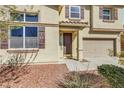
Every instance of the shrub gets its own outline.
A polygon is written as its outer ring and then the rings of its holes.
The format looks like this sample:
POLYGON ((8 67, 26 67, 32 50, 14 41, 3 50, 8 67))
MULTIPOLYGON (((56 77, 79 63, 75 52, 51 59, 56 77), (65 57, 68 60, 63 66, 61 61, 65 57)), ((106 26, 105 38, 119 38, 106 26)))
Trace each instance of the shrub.
POLYGON ((119 59, 118 63, 124 66, 124 51, 121 51, 119 55, 119 59))
POLYGON ((112 49, 108 49, 108 55, 112 57, 113 55, 114 57, 114 51, 112 49))
POLYGON ((124 57, 124 51, 121 51, 119 55, 119 57, 124 57))
POLYGON ((73 73, 69 73, 65 78, 65 81, 63 82, 61 82, 61 87, 68 88, 80 88, 85 87, 83 88, 88 87, 90 86, 88 83, 88 82, 83 81, 81 78, 80 74, 75 72, 71 72, 73 73))
POLYGON ((119 64, 124 66, 124 59, 122 59, 120 58, 118 62, 119 64))
POLYGON ((28 66, 27 64, 24 64, 25 59, 24 56, 19 53, 20 54, 16 54, 9 57, 11 58, 8 58, 5 62, 1 62, 4 60, 1 60, 0 69, 0 86, 3 86, 4 82, 6 85, 5 87, 11 87, 11 84, 10 83, 17 81, 19 81, 19 77, 29 73, 28 66))
POLYGON ((89 73, 85 72, 82 73, 78 72, 72 72, 68 73, 65 77, 64 80, 59 82, 59 86, 65 88, 84 88, 99 87, 110 87, 102 77, 93 73, 89 73))
POLYGON ((98 66, 98 72, 105 77, 112 87, 120 88, 124 87, 124 69, 120 67, 113 65, 100 65, 102 66, 98 66))

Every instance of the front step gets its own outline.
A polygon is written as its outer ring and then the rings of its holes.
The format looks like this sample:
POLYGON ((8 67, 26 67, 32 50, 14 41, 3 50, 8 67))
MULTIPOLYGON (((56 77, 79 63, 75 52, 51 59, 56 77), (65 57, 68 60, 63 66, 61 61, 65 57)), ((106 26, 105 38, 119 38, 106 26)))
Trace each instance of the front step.
POLYGON ((71 54, 67 54, 63 56, 65 57, 63 58, 68 59, 72 59, 72 55, 71 54))

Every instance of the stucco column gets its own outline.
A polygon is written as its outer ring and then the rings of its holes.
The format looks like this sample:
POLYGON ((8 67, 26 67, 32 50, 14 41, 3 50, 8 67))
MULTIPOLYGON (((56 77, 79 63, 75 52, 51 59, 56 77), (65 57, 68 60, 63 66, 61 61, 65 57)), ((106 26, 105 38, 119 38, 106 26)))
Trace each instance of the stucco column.
POLYGON ((121 52, 121 43, 120 34, 119 34, 116 39, 116 52, 117 54, 121 52))
POLYGON ((83 34, 82 30, 79 30, 78 35, 78 60, 81 61, 83 60, 83 42, 82 37, 83 39, 83 34))
POLYGON ((59 59, 63 59, 64 57, 63 50, 64 52, 63 41, 63 32, 59 32, 59 59))

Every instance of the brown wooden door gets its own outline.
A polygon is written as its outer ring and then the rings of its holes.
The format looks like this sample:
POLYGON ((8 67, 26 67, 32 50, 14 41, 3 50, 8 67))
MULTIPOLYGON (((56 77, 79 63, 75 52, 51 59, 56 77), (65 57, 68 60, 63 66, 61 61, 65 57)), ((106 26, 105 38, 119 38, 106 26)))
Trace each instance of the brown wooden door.
POLYGON ((72 54, 72 33, 64 33, 63 35, 63 39, 64 41, 63 40, 64 48, 64 54, 72 54))

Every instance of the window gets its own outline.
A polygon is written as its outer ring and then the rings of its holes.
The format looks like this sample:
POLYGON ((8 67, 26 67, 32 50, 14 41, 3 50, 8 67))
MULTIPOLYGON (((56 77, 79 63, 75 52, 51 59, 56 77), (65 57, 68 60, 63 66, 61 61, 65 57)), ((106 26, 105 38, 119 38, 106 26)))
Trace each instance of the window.
MULTIPOLYGON (((10 29, 10 48, 38 48, 38 40, 39 42, 38 37, 38 27, 32 26, 11 26, 10 29)), ((11 20, 16 21, 31 22, 38 22, 38 14, 32 13, 11 13, 11 20)))
POLYGON ((31 22, 38 22, 38 14, 36 13, 11 13, 10 16, 12 17, 10 17, 12 21, 18 21, 31 22))
POLYGON ((18 27, 20 26, 16 27, 18 26, 14 26, 10 28, 10 47, 13 48, 23 48, 23 27, 18 27))
POLYGON ((81 16, 81 12, 80 14, 81 9, 80 11, 80 6, 69 6, 69 18, 74 18, 79 19, 81 16))
POLYGON ((37 48, 38 46, 38 41, 37 43, 38 39, 37 36, 38 38, 38 32, 37 27, 25 27, 25 47, 28 48, 37 48))
POLYGON ((26 14, 25 21, 34 22, 38 22, 38 15, 36 14, 26 14))
POLYGON ((10 16, 11 20, 14 21, 24 21, 24 14, 20 13, 11 13, 10 16))
POLYGON ((37 27, 27 27, 25 28, 26 32, 25 30, 25 36, 28 37, 37 37, 37 27))
POLYGON ((16 37, 22 37, 23 35, 23 27, 19 27, 13 26, 15 27, 11 27, 11 36, 16 37))
POLYGON ((111 20, 112 19, 111 16, 112 16, 111 9, 103 9, 103 19, 107 20, 111 20))
POLYGON ((10 29, 10 48, 38 48, 38 41, 39 43, 38 34, 38 27, 32 27, 34 26, 29 27, 25 26, 21 27, 22 26, 11 26, 10 29))

